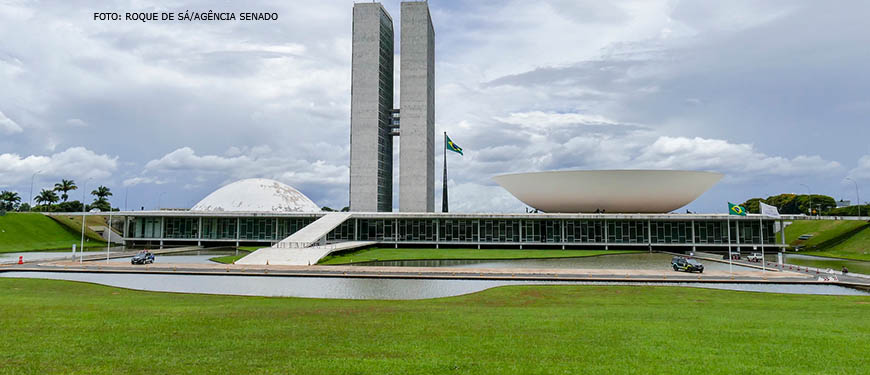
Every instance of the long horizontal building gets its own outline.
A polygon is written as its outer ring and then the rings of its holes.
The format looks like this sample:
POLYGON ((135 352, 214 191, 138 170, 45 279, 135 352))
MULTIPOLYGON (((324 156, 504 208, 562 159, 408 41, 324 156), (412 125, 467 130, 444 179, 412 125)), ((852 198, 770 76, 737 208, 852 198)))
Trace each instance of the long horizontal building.
MULTIPOLYGON (((782 225, 775 219, 751 215, 746 217, 722 215, 683 214, 496 214, 414 213, 397 213, 347 213, 323 232, 322 242, 373 241, 383 246, 472 247, 488 248, 551 248, 644 249, 650 248, 726 250, 729 246, 746 248, 755 246, 782 247, 785 241, 776 230, 782 225)), ((129 245, 159 246, 199 244, 204 246, 223 245, 273 245, 323 217, 326 213, 205 212, 188 211, 135 211, 117 213, 117 217, 124 217, 124 241, 129 245)))

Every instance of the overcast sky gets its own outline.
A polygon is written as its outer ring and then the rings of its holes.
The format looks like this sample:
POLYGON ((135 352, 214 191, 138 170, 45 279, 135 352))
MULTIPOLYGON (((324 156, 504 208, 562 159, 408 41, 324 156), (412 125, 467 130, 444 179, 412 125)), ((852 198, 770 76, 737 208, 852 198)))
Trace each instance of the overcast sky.
MULTIPOLYGON (((837 199, 855 200, 854 180, 865 190, 861 200, 870 201, 870 31, 865 20, 870 3, 862 1, 609 1, 547 0, 529 1, 430 1, 436 35, 436 135, 446 130, 466 155, 450 154, 450 208, 455 211, 523 212, 524 206, 490 179, 500 173, 568 169, 686 169, 724 172, 725 179, 686 208, 700 212, 726 212, 726 202, 790 192, 828 194, 837 199)), ((27 202, 34 172, 34 194, 66 177, 92 190, 99 183, 113 189, 112 204, 131 209, 165 207, 189 208, 214 189, 243 177, 273 178, 296 187, 321 206, 344 207, 348 203, 350 75, 352 1, 197 2, 193 1, 30 1, 0 0, 0 189, 18 191, 27 202), (182 12, 186 11, 277 12, 278 21, 93 21, 93 12, 182 12)), ((385 1, 396 27, 396 68, 399 60, 399 1, 385 1)), ((441 149, 437 150, 436 181, 441 181, 441 149)), ((436 207, 440 207, 440 182, 436 192, 436 207)), ((70 195, 80 200, 81 189, 70 195)), ((398 206, 398 178, 394 206, 398 206)))

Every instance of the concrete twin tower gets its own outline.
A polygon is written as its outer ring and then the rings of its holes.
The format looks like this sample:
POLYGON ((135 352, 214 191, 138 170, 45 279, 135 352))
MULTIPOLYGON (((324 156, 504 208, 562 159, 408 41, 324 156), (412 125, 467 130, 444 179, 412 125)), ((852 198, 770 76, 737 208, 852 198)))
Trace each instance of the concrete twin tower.
POLYGON ((427 2, 401 2, 400 109, 395 108, 393 99, 394 57, 393 19, 380 3, 355 3, 353 9, 350 180, 350 209, 356 212, 392 211, 393 161, 393 136, 400 136, 399 207, 402 212, 433 212, 434 207, 434 31, 427 2))

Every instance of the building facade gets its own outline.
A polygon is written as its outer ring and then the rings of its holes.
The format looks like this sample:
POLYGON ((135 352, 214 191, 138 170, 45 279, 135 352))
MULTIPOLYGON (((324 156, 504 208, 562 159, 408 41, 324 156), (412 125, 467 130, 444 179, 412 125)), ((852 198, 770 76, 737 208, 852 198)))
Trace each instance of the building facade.
MULTIPOLYGON (((349 218, 326 234, 327 242, 360 241, 374 241, 383 246, 530 248, 649 249, 663 250, 694 249, 726 251, 729 247, 747 249, 760 246, 775 248, 785 246, 775 219, 765 217, 691 214, 604 214, 462 214, 440 213, 352 213, 349 218)), ((326 213, 227 213, 171 211, 117 213, 125 222, 123 237, 128 245, 162 246, 167 245, 271 245, 289 236, 321 217, 326 213)))
POLYGON ((434 116, 435 97, 434 92, 434 30, 427 2, 402 2, 401 7, 401 40, 400 98, 401 118, 399 197, 399 209, 403 212, 434 212, 434 185, 435 181, 434 146, 435 133, 434 116))
POLYGON ((400 136, 399 209, 408 212, 434 212, 434 32, 427 2, 402 2, 401 7, 401 68, 400 107, 395 109, 393 99, 394 49, 393 23, 391 17, 380 3, 355 3, 353 9, 353 26, 351 104, 350 209, 357 212, 392 212, 393 184, 393 136, 400 136))
POLYGON ((393 103, 394 40, 392 19, 380 3, 355 3, 353 9, 351 106, 350 165, 350 209, 356 211, 392 211, 393 138, 391 134, 393 103))

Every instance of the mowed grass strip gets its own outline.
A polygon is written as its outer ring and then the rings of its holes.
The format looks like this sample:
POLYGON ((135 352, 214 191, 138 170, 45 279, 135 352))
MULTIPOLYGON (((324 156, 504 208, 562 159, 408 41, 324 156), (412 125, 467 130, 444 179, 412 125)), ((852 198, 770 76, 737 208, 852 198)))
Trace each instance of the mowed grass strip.
POLYGON ((801 252, 801 254, 810 255, 859 260, 870 261, 870 226, 865 228, 851 236, 844 241, 821 251, 801 252))
POLYGON ((546 249, 442 249, 420 248, 369 248, 345 253, 332 254, 322 259, 318 264, 342 264, 373 261, 408 260, 481 259, 518 259, 541 258, 561 258, 594 256, 612 254, 637 253, 639 251, 599 250, 568 250, 546 249))
POLYGON ((0 279, 0 338, 0 373, 207 373, 424 374, 460 373, 467 374, 635 373, 642 374, 767 374, 868 373, 867 349, 870 345, 870 296, 809 296, 739 292, 677 287, 603 286, 511 286, 458 297, 412 301, 339 300, 200 295, 145 292, 63 281, 26 279, 0 279))
MULTIPOLYGON (((0 252, 10 252, 61 249, 70 249, 73 244, 79 245, 81 240, 80 229, 74 231, 70 226, 66 226, 51 218, 39 213, 8 213, 0 218, 0 252)), ((86 236, 85 247, 104 247, 105 243, 86 236)), ((80 219, 77 223, 81 225, 80 219)))
POLYGON ((211 261, 224 264, 231 264, 249 254, 247 253, 242 253, 244 254, 236 255, 232 255, 215 257, 208 259, 211 261))
POLYGON ((868 222, 852 220, 794 220, 791 225, 786 226, 786 242, 792 246, 801 245, 808 247, 815 246, 838 237, 862 227, 868 226, 868 222), (805 234, 813 235, 809 240, 798 240, 798 237, 805 234))

